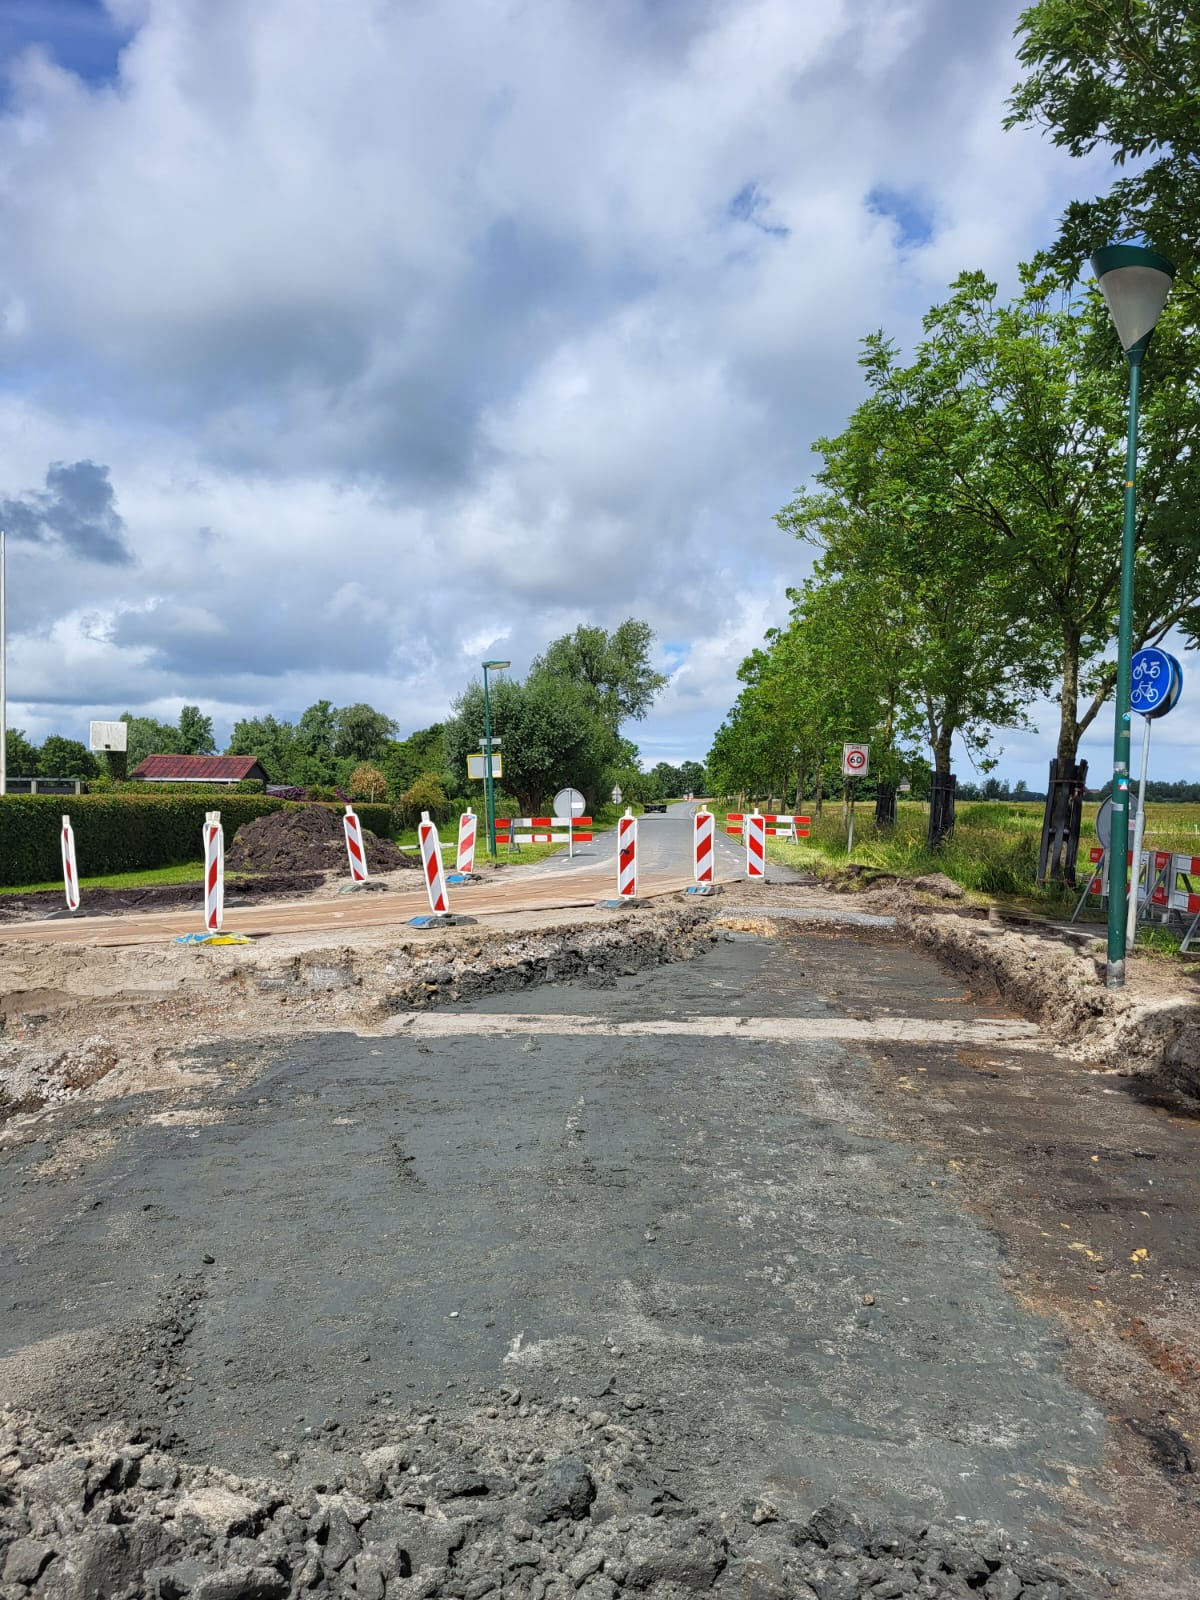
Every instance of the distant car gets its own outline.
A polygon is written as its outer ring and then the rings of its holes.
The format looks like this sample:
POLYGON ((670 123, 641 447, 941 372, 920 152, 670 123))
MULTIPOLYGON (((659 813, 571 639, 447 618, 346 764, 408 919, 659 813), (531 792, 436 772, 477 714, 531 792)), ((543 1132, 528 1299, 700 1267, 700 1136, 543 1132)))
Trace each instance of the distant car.
POLYGON ((660 802, 650 802, 644 803, 643 810, 646 814, 653 812, 666 813, 667 809, 667 804, 664 800, 660 802))

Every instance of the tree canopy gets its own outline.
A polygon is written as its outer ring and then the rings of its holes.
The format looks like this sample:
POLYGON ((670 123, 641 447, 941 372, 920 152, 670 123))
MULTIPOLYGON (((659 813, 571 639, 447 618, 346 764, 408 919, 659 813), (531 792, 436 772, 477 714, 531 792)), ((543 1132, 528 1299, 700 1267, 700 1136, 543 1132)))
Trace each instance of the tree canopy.
POLYGON ((1080 157, 1099 147, 1109 151, 1117 168, 1135 167, 1116 178, 1105 194, 1070 204, 1061 220, 1056 257, 1071 279, 1096 246, 1137 236, 1146 237, 1172 257, 1195 289, 1200 230, 1200 13, 1194 0, 1039 0, 1020 15, 1018 57, 1027 74, 1012 93, 1006 125, 1031 124, 1045 128, 1055 144, 1080 157))

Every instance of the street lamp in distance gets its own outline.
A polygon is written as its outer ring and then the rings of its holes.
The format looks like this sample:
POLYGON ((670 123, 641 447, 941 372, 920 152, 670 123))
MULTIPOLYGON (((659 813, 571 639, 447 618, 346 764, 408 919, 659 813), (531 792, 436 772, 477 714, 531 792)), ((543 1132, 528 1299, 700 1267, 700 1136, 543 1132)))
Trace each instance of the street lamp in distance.
MULTIPOLYGON (((1125 977, 1129 817, 1132 628, 1136 514, 1136 476, 1140 368, 1152 334, 1168 298, 1176 272, 1171 262, 1154 250, 1136 245, 1112 245, 1096 251, 1090 260, 1129 365, 1129 413, 1124 498, 1114 735, 1114 772, 1112 793, 1106 987, 1123 988, 1125 977)), ((1134 883, 1139 863, 1134 863, 1134 883)))
POLYGON ((485 768, 486 802, 489 854, 494 863, 497 854, 492 763, 492 742, 488 677, 489 670, 496 671, 509 668, 512 662, 505 660, 492 660, 482 663, 485 707, 485 768))

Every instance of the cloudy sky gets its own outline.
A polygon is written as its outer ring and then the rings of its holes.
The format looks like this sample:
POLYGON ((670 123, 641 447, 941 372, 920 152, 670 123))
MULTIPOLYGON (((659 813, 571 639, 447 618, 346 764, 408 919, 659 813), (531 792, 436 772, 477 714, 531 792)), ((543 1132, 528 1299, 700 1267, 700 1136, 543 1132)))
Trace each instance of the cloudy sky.
MULTIPOLYGON (((702 757, 736 690, 736 664, 787 611, 783 590, 807 571, 807 555, 771 519, 811 469, 810 441, 840 425, 860 394, 856 341, 878 325, 904 340, 960 268, 981 266, 1011 288, 1017 261, 1048 241, 1065 199, 1106 179, 1030 134, 1001 132, 1019 0, 142 0, 2 0, 0 11, 0 513, 9 532, 9 720, 37 739, 128 710, 173 718, 185 699, 212 712, 222 740, 237 716, 368 699, 409 730, 439 718, 484 657, 501 653, 522 669, 547 640, 584 620, 612 626, 631 613, 652 622, 672 685, 639 733, 649 760, 702 757)), ((1011 737, 1001 772, 1041 784, 1053 741, 1049 715, 1043 737, 1011 737)), ((1196 757, 1182 717, 1160 725, 1181 775, 1196 757)), ((1084 753, 1110 765, 1108 726, 1084 753)))

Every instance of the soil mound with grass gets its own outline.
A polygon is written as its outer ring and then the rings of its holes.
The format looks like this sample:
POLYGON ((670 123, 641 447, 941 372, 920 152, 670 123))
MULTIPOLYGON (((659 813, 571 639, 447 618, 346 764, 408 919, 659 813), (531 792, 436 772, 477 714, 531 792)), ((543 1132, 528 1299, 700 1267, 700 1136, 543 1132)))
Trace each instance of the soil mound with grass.
MULTIPOLYGON (((226 868, 230 872, 279 873, 349 871, 342 815, 325 805, 313 804, 298 808, 274 812, 241 825, 226 851, 226 868)), ((391 840, 383 839, 363 828, 363 838, 368 870, 375 874, 417 864, 416 858, 405 856, 391 840)))

